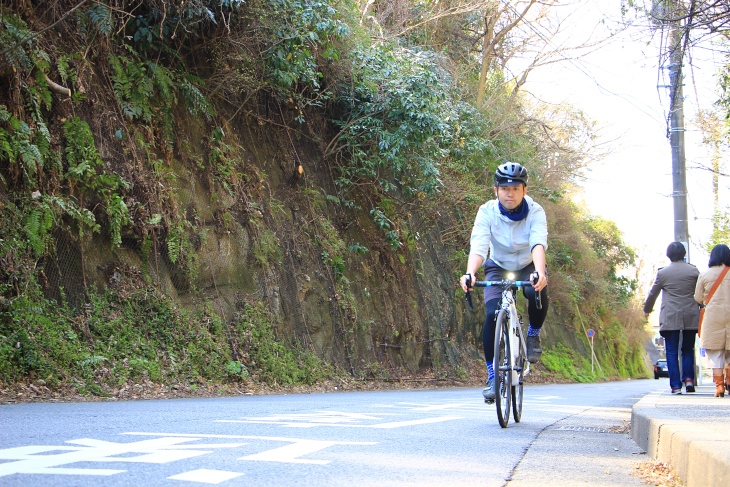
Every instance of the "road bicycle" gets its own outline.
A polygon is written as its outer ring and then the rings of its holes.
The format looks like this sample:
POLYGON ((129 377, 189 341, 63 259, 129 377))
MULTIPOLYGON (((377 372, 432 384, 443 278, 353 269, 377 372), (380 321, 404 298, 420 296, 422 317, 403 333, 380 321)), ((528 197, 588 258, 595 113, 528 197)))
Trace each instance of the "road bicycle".
MULTIPOLYGON (((526 342, 522 329, 522 320, 515 303, 517 289, 534 285, 529 281, 514 281, 514 274, 509 274, 508 278, 500 281, 476 281, 472 287, 486 287, 497 286, 502 288, 502 296, 496 319, 493 367, 495 372, 494 383, 496 394, 495 401, 498 419, 502 428, 506 428, 509 420, 511 406, 514 422, 518 423, 521 419, 523 394, 524 377, 529 374, 530 364, 527 358, 526 342)), ((470 308, 474 310, 471 298, 471 292, 466 292, 466 300, 470 308)), ((539 291, 536 295, 536 303, 538 310, 542 308, 539 291)))

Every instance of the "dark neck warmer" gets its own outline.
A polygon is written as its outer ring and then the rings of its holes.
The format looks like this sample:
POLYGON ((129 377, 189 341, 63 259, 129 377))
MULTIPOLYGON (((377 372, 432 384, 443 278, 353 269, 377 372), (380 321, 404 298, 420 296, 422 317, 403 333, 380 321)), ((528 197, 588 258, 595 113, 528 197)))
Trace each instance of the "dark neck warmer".
POLYGON ((506 209, 498 202, 500 212, 508 218, 513 221, 520 221, 526 218, 529 211, 529 207, 524 198, 522 202, 518 207, 511 211, 506 209))

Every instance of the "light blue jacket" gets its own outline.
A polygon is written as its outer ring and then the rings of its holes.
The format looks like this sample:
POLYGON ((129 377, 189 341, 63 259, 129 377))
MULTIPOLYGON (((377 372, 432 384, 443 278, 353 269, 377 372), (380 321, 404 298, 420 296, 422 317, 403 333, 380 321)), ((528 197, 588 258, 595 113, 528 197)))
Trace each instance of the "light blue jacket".
POLYGON ((478 254, 486 261, 488 256, 503 269, 511 271, 517 271, 529 265, 533 261, 531 252, 535 245, 542 245, 547 251, 547 222, 544 209, 529 196, 525 196, 525 201, 529 206, 528 216, 522 221, 512 221, 500 212, 497 199, 489 201, 480 207, 472 229, 470 254, 478 254))

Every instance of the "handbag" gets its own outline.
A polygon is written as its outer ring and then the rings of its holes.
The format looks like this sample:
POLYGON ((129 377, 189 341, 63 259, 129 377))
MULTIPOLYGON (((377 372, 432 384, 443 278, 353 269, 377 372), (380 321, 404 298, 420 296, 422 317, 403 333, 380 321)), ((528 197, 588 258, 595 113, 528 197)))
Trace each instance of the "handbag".
POLYGON ((726 275, 730 269, 729 265, 724 267, 717 279, 711 288, 709 292, 705 301, 705 306, 700 311, 700 315, 698 329, 698 336, 701 336, 701 330, 703 318, 704 316, 705 308, 709 303, 715 292, 726 275))

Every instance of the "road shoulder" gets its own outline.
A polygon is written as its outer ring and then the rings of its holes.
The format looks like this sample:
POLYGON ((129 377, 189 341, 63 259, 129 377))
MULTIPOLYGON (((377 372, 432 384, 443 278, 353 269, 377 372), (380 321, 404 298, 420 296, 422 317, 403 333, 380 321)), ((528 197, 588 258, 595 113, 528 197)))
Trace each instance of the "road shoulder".
POLYGON ((581 485, 602 486, 647 486, 635 473, 636 463, 647 459, 645 451, 634 442, 630 435, 631 403, 591 408, 557 422, 542 431, 530 446, 508 482, 506 487, 525 487, 538 485, 546 487, 557 487, 581 485))
POLYGON ((717 487, 730 485, 730 438, 726 430, 710 428, 708 419, 719 412, 730 413, 730 399, 712 398, 713 403, 708 403, 708 397, 712 396, 702 387, 697 387, 698 393, 681 397, 667 397, 667 393, 652 393, 647 395, 634 405, 631 416, 631 428, 632 438, 645 450, 650 458, 669 463, 675 468, 683 485, 690 487, 717 487))

